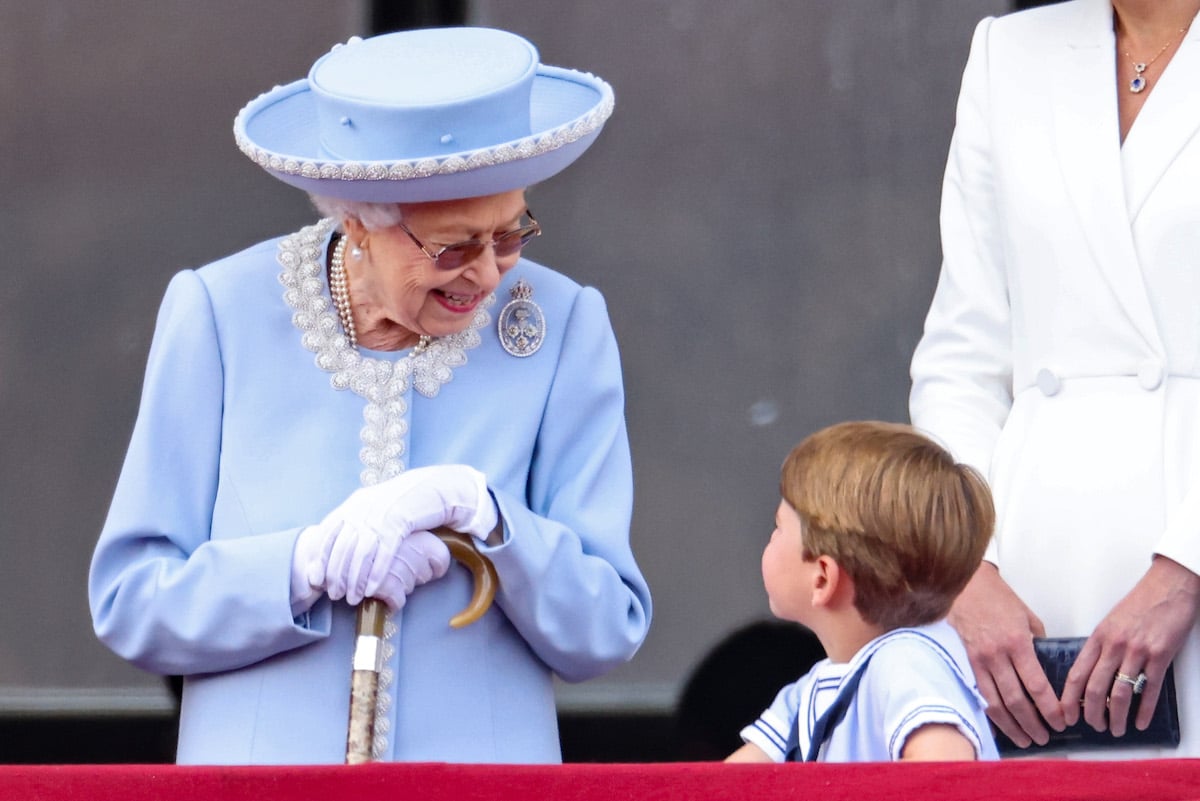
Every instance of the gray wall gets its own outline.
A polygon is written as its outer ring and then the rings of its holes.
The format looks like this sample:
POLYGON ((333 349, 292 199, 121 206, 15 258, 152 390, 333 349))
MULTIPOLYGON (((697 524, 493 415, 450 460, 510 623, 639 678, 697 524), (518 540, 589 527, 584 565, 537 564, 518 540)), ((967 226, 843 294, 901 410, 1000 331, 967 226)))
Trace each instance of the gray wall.
MULTIPOLYGON (((794 442, 823 425, 846 418, 906 419, 907 364, 937 275, 937 197, 961 68, 975 21, 1008 8, 998 0, 628 0, 567 4, 541 0, 475 0, 474 22, 514 29, 540 45, 543 62, 592 70, 615 85, 618 110, 595 147, 573 168, 530 193, 530 203, 548 231, 529 254, 605 292, 623 352, 638 495, 634 524, 635 547, 655 594, 655 622, 635 662, 594 683, 561 689, 564 705, 668 706, 692 666, 722 635, 769 614, 757 567, 777 501, 777 467, 794 442)), ((362 31, 364 11, 354 0, 255 3, 113 2, 5 5, 0 11, 0 193, 5 223, 0 232, 7 264, 0 287, 0 404, 4 449, 0 467, 0 708, 153 705, 162 683, 121 663, 93 640, 85 596, 86 567, 131 430, 156 307, 170 274, 311 221, 305 200, 244 160, 231 141, 231 119, 244 102, 272 85, 300 77, 330 43, 362 31)))

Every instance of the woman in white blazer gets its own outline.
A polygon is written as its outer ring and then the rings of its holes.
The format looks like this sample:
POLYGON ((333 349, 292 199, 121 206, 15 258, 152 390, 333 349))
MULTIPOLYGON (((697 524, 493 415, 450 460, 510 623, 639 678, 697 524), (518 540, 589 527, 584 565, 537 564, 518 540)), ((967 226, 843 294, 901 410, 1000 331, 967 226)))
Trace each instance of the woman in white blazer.
POLYGON ((1200 638, 1196 632, 1200 574, 1200 23, 1200 0, 1074 0, 982 22, 976 30, 964 76, 944 185, 941 215, 943 262, 937 289, 912 365, 911 420, 989 477, 999 511, 996 536, 980 568, 950 616, 964 638, 993 722, 1018 745, 1046 742, 1049 726, 1058 730, 1079 720, 1121 736, 1135 690, 1143 697, 1134 726, 1144 727, 1172 660, 1180 693, 1181 743, 1177 749, 1107 749, 1103 756, 1200 756, 1200 638), (1089 636, 1059 700, 1036 663, 1031 636, 1089 636))

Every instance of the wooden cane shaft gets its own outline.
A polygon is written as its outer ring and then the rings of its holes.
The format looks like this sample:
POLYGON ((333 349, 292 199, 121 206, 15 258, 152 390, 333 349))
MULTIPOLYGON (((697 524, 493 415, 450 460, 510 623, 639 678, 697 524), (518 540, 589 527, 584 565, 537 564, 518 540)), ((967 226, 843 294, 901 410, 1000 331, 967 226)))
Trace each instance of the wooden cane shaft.
POLYGON ((359 605, 357 617, 346 749, 346 764, 360 764, 372 761, 376 704, 381 663, 383 638, 387 612, 386 604, 378 599, 368 598, 359 605))
MULTIPOLYGON (((346 748, 346 764, 363 764, 373 760, 373 749, 376 706, 380 671, 382 667, 382 649, 387 606, 379 599, 367 598, 358 606, 356 636, 346 748)), ((481 618, 491 606, 498 587, 498 578, 492 562, 479 551, 473 537, 442 527, 432 532, 445 543, 451 555, 472 573, 474 585, 471 601, 465 609, 450 620, 450 625, 455 628, 466 626, 481 618)))
POLYGON ((373 671, 356 670, 352 672, 350 710, 348 726, 345 763, 350 765, 367 763, 373 761, 374 722, 379 674, 373 671))

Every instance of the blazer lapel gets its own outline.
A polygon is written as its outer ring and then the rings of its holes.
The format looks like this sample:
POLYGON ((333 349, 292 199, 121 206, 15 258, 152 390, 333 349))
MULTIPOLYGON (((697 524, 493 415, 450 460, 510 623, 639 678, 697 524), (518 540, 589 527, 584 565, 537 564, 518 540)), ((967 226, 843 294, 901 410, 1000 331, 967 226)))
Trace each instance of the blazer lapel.
POLYGON ((1092 257, 1134 326, 1150 345, 1157 347, 1159 338, 1134 245, 1123 180, 1115 76, 1115 48, 1110 3, 1092 0, 1078 4, 1080 15, 1067 33, 1067 44, 1052 62, 1055 144, 1066 187, 1092 251, 1092 257))
POLYGON ((1193 23, 1192 27, 1156 85, 1152 87, 1150 95, 1130 130, 1124 145, 1126 191, 1129 217, 1134 220, 1171 163, 1191 140, 1200 134, 1200 23, 1193 23))

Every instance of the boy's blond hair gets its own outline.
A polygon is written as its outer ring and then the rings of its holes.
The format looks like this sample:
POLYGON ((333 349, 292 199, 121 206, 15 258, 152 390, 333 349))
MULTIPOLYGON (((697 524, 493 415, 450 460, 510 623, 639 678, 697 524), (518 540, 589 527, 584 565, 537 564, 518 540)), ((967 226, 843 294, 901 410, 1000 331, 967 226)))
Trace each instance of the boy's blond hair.
POLYGON ((781 470, 781 496, 797 512, 802 524, 803 558, 810 560, 829 555, 855 582, 855 607, 866 621, 889 629, 921 625, 943 618, 980 563, 995 522, 994 504, 984 479, 971 467, 956 463, 947 451, 908 425, 868 421, 836 424, 809 436, 790 452, 781 470))

